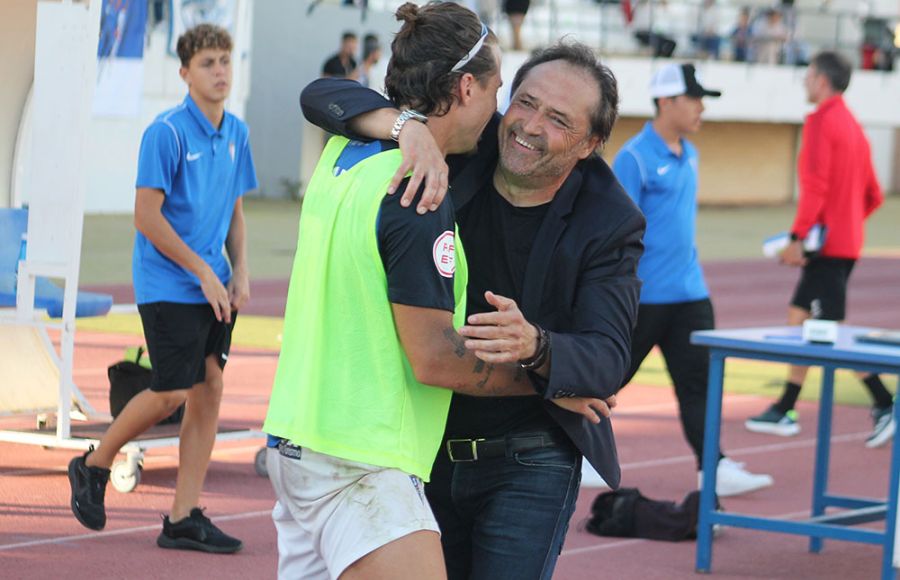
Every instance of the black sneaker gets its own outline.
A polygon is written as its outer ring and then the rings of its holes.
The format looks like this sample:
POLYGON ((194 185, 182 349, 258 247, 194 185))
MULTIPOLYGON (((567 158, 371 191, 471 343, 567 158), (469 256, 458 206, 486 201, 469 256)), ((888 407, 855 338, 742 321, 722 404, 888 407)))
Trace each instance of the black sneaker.
POLYGON ((234 553, 242 548, 242 541, 225 534, 204 515, 202 508, 193 508, 189 516, 175 523, 171 523, 168 516, 163 517, 163 530, 157 538, 157 545, 162 548, 175 549, 195 550, 211 553, 234 553))
POLYGON ((93 530, 100 530, 104 528, 106 521, 104 502, 106 485, 109 479, 110 469, 86 466, 85 458, 94 450, 93 444, 84 455, 73 458, 70 462, 68 468, 68 474, 71 490, 71 508, 75 516, 82 525, 93 530))

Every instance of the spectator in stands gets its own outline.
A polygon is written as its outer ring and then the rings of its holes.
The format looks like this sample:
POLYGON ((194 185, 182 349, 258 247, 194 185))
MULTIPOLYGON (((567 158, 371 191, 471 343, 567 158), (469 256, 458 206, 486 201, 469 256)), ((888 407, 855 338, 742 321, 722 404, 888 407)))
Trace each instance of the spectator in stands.
POLYGON ((635 7, 632 23, 635 38, 642 45, 650 48, 654 57, 662 57, 667 58, 672 56, 676 48, 677 43, 668 32, 672 20, 669 14, 667 0, 640 0, 635 7))
POLYGON ((720 29, 720 18, 719 9, 716 4, 716 0, 704 0, 698 15, 698 29, 694 38, 701 55, 717 60, 719 59, 721 42, 720 29))
POLYGON ((357 67, 357 63, 354 57, 358 49, 358 38, 356 34, 350 31, 343 33, 339 51, 324 62, 322 70, 322 77, 347 78, 357 80, 359 73, 357 67))
POLYGON ((362 61, 359 67, 359 75, 357 80, 364 86, 370 87, 372 80, 370 76, 372 67, 378 63, 381 57, 382 51, 380 43, 377 35, 370 33, 365 35, 363 43, 363 48, 362 61))
MULTIPOLYGON (((791 234, 792 241, 781 255, 781 263, 803 269, 788 310, 788 324, 798 325, 810 318, 839 321, 845 319, 847 283, 864 242, 864 220, 879 207, 883 199, 872 161, 870 146, 863 130, 842 98, 851 78, 851 64, 836 52, 822 52, 815 56, 809 65, 804 83, 809 102, 816 105, 816 110, 808 116, 804 125, 798 164, 800 198, 791 234), (817 255, 808 257, 804 255, 803 240, 815 224, 824 225, 827 231, 824 245, 817 255)), ((745 424, 750 431, 787 436, 797 435, 800 431, 794 408, 809 368, 792 365, 781 398, 762 414, 748 419, 745 424)), ((873 401, 872 417, 875 428, 865 442, 866 447, 878 447, 888 442, 894 435, 893 400, 877 374, 859 374, 873 401)))
POLYGON ((805 45, 796 38, 797 26, 798 22, 796 9, 794 5, 794 0, 780 0, 778 9, 781 13, 782 21, 785 31, 785 41, 782 50, 782 63, 790 65, 805 65, 808 56, 805 45))
POLYGON ((736 62, 746 62, 748 59, 751 36, 750 18, 751 12, 750 8, 745 6, 741 8, 737 22, 730 35, 732 52, 732 59, 736 62))
POLYGON ((777 64, 781 63, 783 48, 788 36, 788 31, 784 25, 781 12, 773 7, 765 11, 762 16, 756 20, 751 29, 751 37, 753 52, 753 61, 762 64, 777 64))
MULTIPOLYGON (((700 130, 704 97, 719 97, 722 93, 702 87, 693 64, 670 64, 658 70, 650 83, 650 93, 658 114, 638 135, 626 142, 614 160, 613 169, 621 184, 642 210, 647 220, 647 231, 644 237, 645 250, 637 274, 643 281, 637 322, 631 345, 631 365, 622 387, 628 384, 654 346, 660 347, 673 383, 684 433, 697 458, 698 468, 702 460, 709 365, 708 349, 689 343, 692 331, 714 329, 714 315, 695 244, 698 168, 696 148, 685 138, 700 130)), ((719 496, 738 495, 772 485, 771 476, 751 473, 719 451, 716 491, 719 496)))
POLYGON ((165 548, 196 550, 213 553, 231 553, 240 550, 243 542, 224 533, 205 516, 199 502, 216 434, 223 384, 223 375, 238 309, 250 298, 242 195, 257 186, 246 124, 224 110, 232 80, 231 39, 226 30, 206 23, 186 31, 177 41, 177 52, 181 62, 180 75, 189 87, 183 103, 157 117, 144 132, 138 160, 134 219, 137 229, 133 258, 134 291, 153 369, 151 385, 131 399, 94 448, 70 461, 68 472, 72 492, 71 507, 78 521, 90 529, 101 530, 106 522, 104 496, 111 465, 120 448, 187 402, 180 433, 178 470, 171 513, 165 517, 156 545, 165 548))
POLYGON ((510 23, 512 34, 512 50, 517 51, 524 50, 521 35, 521 29, 526 15, 530 6, 530 0, 503 0, 503 11, 507 16, 510 23))

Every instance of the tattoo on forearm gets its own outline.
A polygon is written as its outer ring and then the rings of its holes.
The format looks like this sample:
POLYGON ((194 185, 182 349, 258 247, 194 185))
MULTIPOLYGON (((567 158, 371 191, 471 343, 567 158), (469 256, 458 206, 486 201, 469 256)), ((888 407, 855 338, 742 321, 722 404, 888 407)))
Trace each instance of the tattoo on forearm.
MULTIPOLYGON (((477 381, 475 386, 479 389, 483 389, 488 382, 494 370, 494 364, 484 364, 483 361, 479 361, 482 362, 481 369, 485 369, 484 372, 484 377, 477 381)), ((479 365, 476 365, 477 373, 483 372, 479 369, 479 365)))
POLYGON ((444 330, 444 337, 454 346, 454 354, 459 358, 463 358, 466 354, 466 350, 464 340, 456 331, 453 327, 449 327, 444 330))
MULTIPOLYGON (((475 394, 479 390, 481 395, 494 396, 501 396, 511 391, 513 385, 520 385, 529 381, 526 371, 517 367, 512 373, 512 381, 510 382, 509 374, 504 373, 499 376, 500 384, 489 384, 495 371, 495 364, 486 362, 480 359, 476 358, 471 372, 475 379, 474 384, 470 382, 457 382, 456 390, 475 394)), ((443 332, 444 337, 453 345, 453 352, 456 357, 462 359, 469 355, 465 345, 465 339, 458 334, 453 327, 448 327, 443 332)), ((500 365, 505 368, 510 365, 500 365)))

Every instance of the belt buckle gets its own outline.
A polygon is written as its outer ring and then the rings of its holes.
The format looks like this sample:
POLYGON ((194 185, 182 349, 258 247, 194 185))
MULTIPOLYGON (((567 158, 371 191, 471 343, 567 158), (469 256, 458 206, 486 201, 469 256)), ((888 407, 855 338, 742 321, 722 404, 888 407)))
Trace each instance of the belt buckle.
POLYGON ((477 439, 448 439, 446 446, 450 460, 455 463, 462 462, 474 462, 478 460, 477 443, 485 440, 484 438, 477 439), (470 444, 472 458, 467 459, 459 459, 454 457, 453 448, 453 444, 457 444, 455 443, 470 444))

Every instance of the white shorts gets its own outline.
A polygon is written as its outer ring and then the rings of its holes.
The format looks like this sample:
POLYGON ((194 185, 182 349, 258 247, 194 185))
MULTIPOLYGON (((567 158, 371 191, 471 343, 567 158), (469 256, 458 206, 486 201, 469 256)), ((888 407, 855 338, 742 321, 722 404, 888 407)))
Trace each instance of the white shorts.
POLYGON ((289 445, 284 447, 268 449, 267 468, 277 499, 272 515, 277 532, 279 580, 318 580, 337 579, 347 567, 374 550, 404 536, 423 530, 440 532, 424 494, 423 483, 419 478, 401 471, 346 460, 289 445))

